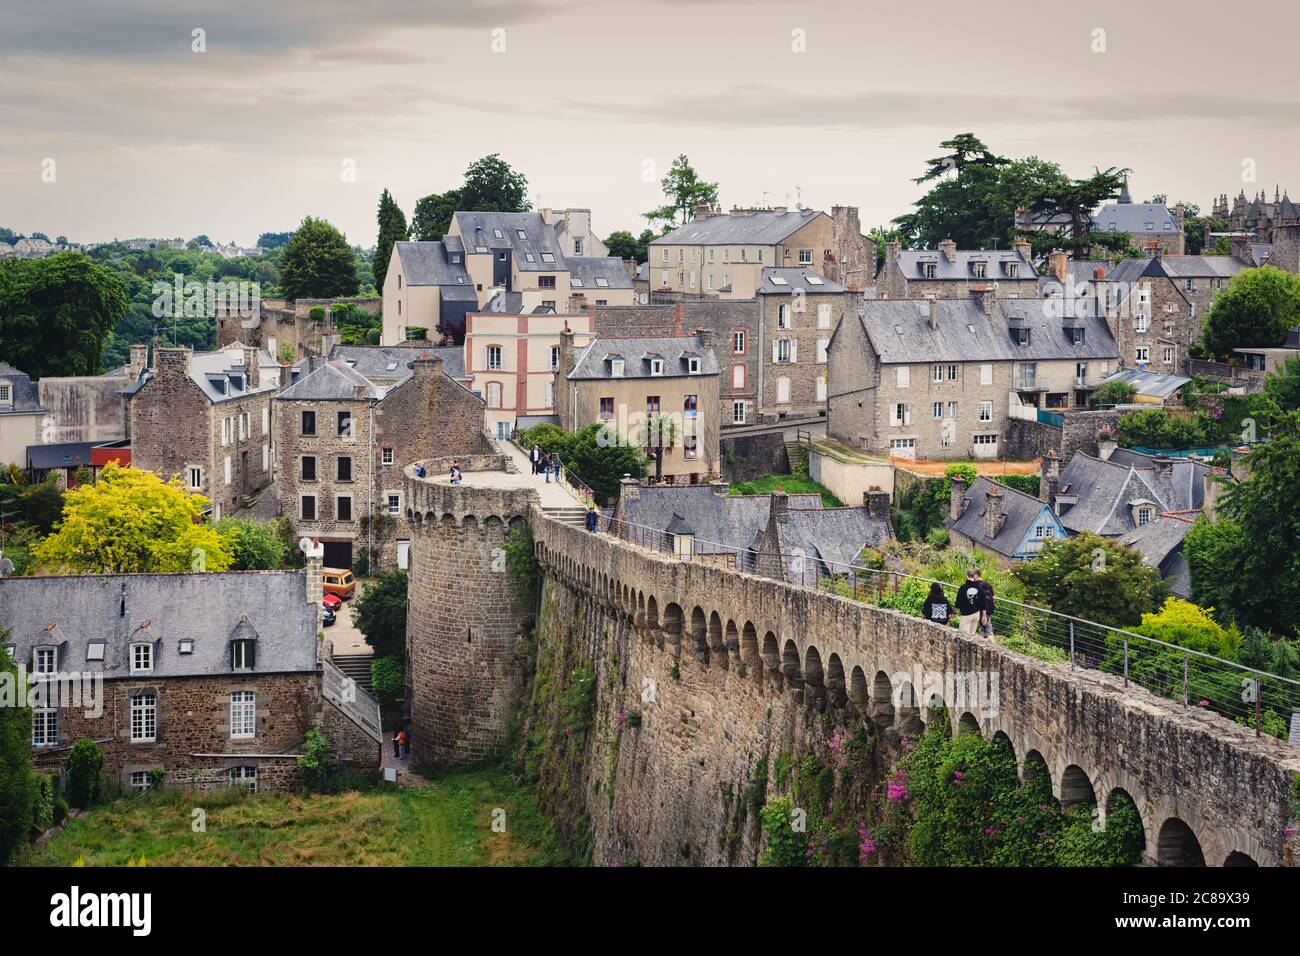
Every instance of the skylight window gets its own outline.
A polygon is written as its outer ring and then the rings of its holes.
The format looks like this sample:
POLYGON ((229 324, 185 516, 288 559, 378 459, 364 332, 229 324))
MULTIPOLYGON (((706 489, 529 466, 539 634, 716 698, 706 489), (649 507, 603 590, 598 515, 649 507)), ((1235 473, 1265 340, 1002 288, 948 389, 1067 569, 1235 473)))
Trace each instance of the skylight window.
POLYGON ((504 238, 504 235, 501 229, 497 228, 493 228, 493 233, 495 238, 500 239, 504 238))
POLYGON ((530 252, 525 252, 525 257, 527 262, 535 262, 535 256, 530 252))
POLYGON ((555 263, 555 257, 553 253, 543 252, 541 255, 542 261, 546 263, 555 263))
POLYGON ((477 245, 479 246, 475 246, 475 251, 479 253, 484 253, 488 252, 488 247, 481 245, 477 245))
POLYGON ((525 230, 521 229, 517 229, 517 234, 518 238, 522 240, 527 240, 528 237, 525 230))
POLYGON ((178 648, 178 653, 187 655, 193 653, 194 643, 192 639, 183 639, 179 641, 178 648))
POLYGON ((571 277, 571 287, 583 287, 583 279, 576 277, 571 277))
POLYGON ((391 371, 396 370, 399 365, 395 362, 391 362, 386 364, 386 370, 391 371))
POLYGON ((806 280, 809 285, 820 285, 824 284, 822 278, 818 276, 811 275, 806 277, 806 280))
POLYGON ((105 642, 101 641, 93 641, 88 643, 86 657, 87 661, 103 661, 105 653, 105 642))
POLYGON ((601 277, 596 277, 595 284, 599 287, 608 287, 609 284, 608 279, 601 277))

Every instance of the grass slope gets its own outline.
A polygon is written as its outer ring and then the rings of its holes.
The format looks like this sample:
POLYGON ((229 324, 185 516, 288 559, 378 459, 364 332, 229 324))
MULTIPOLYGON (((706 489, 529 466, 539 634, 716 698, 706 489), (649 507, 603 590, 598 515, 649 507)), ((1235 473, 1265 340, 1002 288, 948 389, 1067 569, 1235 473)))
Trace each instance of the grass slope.
POLYGON ((29 851, 22 862, 34 866, 70 866, 83 859, 86 866, 123 866, 143 855, 149 866, 520 866, 563 865, 570 862, 557 843, 549 821, 540 815, 527 792, 513 783, 505 769, 494 767, 454 772, 437 778, 430 787, 386 787, 328 795, 269 794, 247 795, 233 789, 203 794, 177 790, 127 797, 74 819, 43 846, 29 851), (492 831, 493 810, 505 810, 505 832, 492 831), (192 831, 193 810, 204 810, 206 832, 192 831))

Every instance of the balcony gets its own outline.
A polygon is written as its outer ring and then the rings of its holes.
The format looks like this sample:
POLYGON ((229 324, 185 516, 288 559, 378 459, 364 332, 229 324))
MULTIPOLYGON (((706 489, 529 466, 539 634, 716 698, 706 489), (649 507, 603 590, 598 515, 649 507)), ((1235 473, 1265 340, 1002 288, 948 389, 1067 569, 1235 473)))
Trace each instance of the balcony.
POLYGON ((1035 391, 1045 386, 1040 385, 1035 374, 1030 374, 1018 373, 1015 377, 1015 389, 1018 391, 1035 391))

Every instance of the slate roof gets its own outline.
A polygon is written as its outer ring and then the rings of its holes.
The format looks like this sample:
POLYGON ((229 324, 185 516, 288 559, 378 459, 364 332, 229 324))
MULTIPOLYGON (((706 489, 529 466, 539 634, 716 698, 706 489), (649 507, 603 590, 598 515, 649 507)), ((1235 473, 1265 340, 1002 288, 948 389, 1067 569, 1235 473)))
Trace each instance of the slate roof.
POLYGON ((91 462, 90 449, 103 443, 102 441, 38 444, 27 446, 26 451, 28 467, 36 470, 45 471, 58 468, 89 466, 91 462))
POLYGON ((983 548, 1008 557, 1013 556, 1043 510, 1045 503, 1034 497, 981 476, 967 489, 963 511, 958 519, 945 518, 945 525, 983 548), (1002 508, 1005 519, 993 538, 987 535, 985 514, 987 494, 991 490, 1000 491, 1003 495, 1002 508))
MULTIPOLYGON (((1099 359, 1119 358, 1119 352, 1106 321, 1091 305, 1096 300, 1089 298, 1064 299, 1057 296, 1039 299, 997 299, 994 308, 1007 321, 1015 320, 1019 326, 1031 329, 1028 345, 1011 344, 1012 355, 1016 360, 1099 359), (1084 341, 1077 345, 1068 337, 1064 317, 1066 311, 1078 321, 1069 323, 1084 329, 1084 341)), ((1010 337, 1009 323, 1006 334, 1010 337)))
POLYGON ((331 361, 340 360, 374 384, 390 384, 410 376, 412 363, 426 353, 431 358, 442 358, 443 371, 450 377, 459 381, 469 381, 470 377, 465 372, 463 348, 458 346, 415 348, 408 346, 394 347, 334 345, 328 357, 331 361))
POLYGON ((234 673, 229 642, 245 618, 256 635, 254 674, 273 672, 313 672, 317 665, 317 618, 315 606, 308 602, 304 572, 260 571, 180 574, 90 575, 0 578, 0 626, 11 630, 18 658, 30 665, 34 646, 59 645, 59 670, 102 672, 105 678, 129 677, 129 644, 143 640, 155 642, 153 677, 224 675, 234 673), (87 661, 87 645, 92 641, 106 642, 103 661, 87 661), (194 641, 193 654, 180 655, 177 642, 183 638, 194 641))
POLYGON ((960 281, 1031 280, 1038 277, 1031 259, 1026 258, 1017 249, 1003 250, 954 250, 951 262, 943 250, 899 250, 897 261, 903 276, 910 280, 941 281, 945 280, 960 281), (926 263, 935 263, 935 274, 932 278, 925 275, 921 267, 926 263), (977 276, 974 266, 980 262, 985 263, 985 276, 977 276), (1009 277, 1006 267, 1010 264, 1017 265, 1017 276, 1009 277))
POLYGON ((596 294, 608 289, 632 289, 632 281, 622 260, 614 257, 600 257, 572 256, 564 259, 570 274, 570 288, 580 288, 591 291, 596 294))
POLYGON ((500 288, 489 299, 480 310, 476 310, 476 314, 493 314, 518 315, 523 313, 523 296, 521 292, 509 291, 500 288))
POLYGON ((521 271, 564 271, 569 268, 557 235, 552 227, 545 222, 539 212, 491 212, 457 211, 454 216, 460 236, 468 254, 475 254, 483 247, 492 252, 510 250, 515 268, 521 271), (553 262, 543 261, 542 254, 550 254, 555 257, 553 262), (533 261, 529 262, 526 253, 533 254, 533 261), (518 235, 521 230, 525 233, 523 239, 518 235))
POLYGON ((825 294, 846 292, 845 288, 833 280, 825 277, 813 269, 782 267, 767 267, 762 270, 761 279, 755 294, 780 295, 789 295, 799 290, 807 294, 825 294))
MULTIPOLYGON (((621 519, 633 525, 678 533, 690 533, 696 536, 696 551, 700 553, 718 553, 748 549, 766 526, 771 506, 771 495, 720 495, 713 485, 639 487, 638 497, 620 499, 621 519)), ((790 508, 817 509, 821 507, 821 497, 816 494, 789 495, 790 508)))
POLYGON ((1059 516, 1062 523, 1071 532, 1091 532, 1106 536, 1117 536, 1137 527, 1131 508, 1138 503, 1150 503, 1154 514, 1193 510, 1202 506, 1204 466, 1187 459, 1168 459, 1168 474, 1162 474, 1155 459, 1142 456, 1134 458, 1130 452, 1117 460, 1105 461, 1078 451, 1061 472, 1057 493, 1076 496, 1078 501, 1059 516))
POLYGON ((301 377, 277 396, 276 401, 330 401, 353 400, 379 400, 385 391, 342 361, 333 359, 306 375, 301 377))
MULTIPOLYGON (((474 286, 462 260, 460 264, 451 263, 448 256, 448 240, 457 237, 448 237, 441 241, 429 242, 408 241, 394 243, 394 252, 400 259, 405 282, 409 286, 467 286, 472 291, 474 286)), ((459 246, 458 239, 451 245, 459 246)))
POLYGON ((972 298, 935 300, 939 329, 930 329, 930 300, 881 299, 864 301, 859 320, 882 362, 908 364, 926 361, 982 361, 1011 360, 1013 356, 1009 333, 1003 324, 992 322, 972 298))
POLYGON ((39 390, 38 383, 32 380, 28 374, 0 360, 0 377, 12 385, 12 405, 0 405, 0 416, 9 415, 28 414, 45 411, 39 400, 39 390))
MULTIPOLYGON (((282 366, 266 350, 259 350, 259 385, 255 388, 248 387, 242 347, 237 341, 222 349, 210 352, 192 352, 190 362, 190 379, 197 385, 209 402, 216 403, 273 391, 279 387, 282 366), (232 374, 242 382, 237 389, 231 378, 232 374), (217 387, 218 383, 224 384, 225 392, 217 387)), ((120 394, 133 395, 157 373, 151 369, 144 369, 137 378, 120 390, 120 394)))
POLYGON ((1191 527, 1191 523, 1175 517, 1158 517, 1147 525, 1134 528, 1119 537, 1119 542, 1136 550, 1147 564, 1158 569, 1175 595, 1189 600, 1191 596, 1190 570, 1182 551, 1184 539, 1191 527))
POLYGON ((719 365, 713 349, 702 346, 696 336, 675 337, 595 338, 579 353, 573 370, 568 374, 567 379, 611 379, 611 358, 620 356, 624 361, 624 373, 621 378, 650 378, 650 358, 657 357, 664 359, 664 371, 662 377, 687 376, 687 356, 700 357, 700 375, 715 375, 719 373, 719 365))
POLYGON ((817 217, 826 214, 816 210, 804 209, 791 211, 769 211, 723 214, 692 220, 665 235, 651 241, 650 246, 669 245, 773 245, 779 243, 817 217))
MULTIPOLYGON (((859 553, 866 546, 877 548, 894 536, 889 519, 873 518, 866 507, 816 508, 811 509, 797 508, 791 502, 784 521, 776 520, 777 549, 782 555, 801 554, 821 563, 824 573, 845 573, 847 566, 854 564, 859 553)), ((800 576, 784 561, 785 572, 788 580, 797 580, 800 576)))
POLYGON ((1164 204, 1120 202, 1103 205, 1092 217, 1098 231, 1126 232, 1136 237, 1175 234, 1179 231, 1172 212, 1164 204))

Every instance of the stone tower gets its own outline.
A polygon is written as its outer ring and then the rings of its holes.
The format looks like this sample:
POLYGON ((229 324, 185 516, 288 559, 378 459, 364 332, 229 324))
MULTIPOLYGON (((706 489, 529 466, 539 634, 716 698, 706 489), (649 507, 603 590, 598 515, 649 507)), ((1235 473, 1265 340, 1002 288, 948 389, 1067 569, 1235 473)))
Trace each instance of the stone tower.
MULTIPOLYGON (((426 478, 415 477, 414 465, 407 468, 404 483, 407 518, 410 526, 407 644, 409 693, 412 713, 412 746, 417 762, 443 766, 473 762, 499 754, 521 684, 522 670, 517 654, 529 609, 522 604, 507 569, 504 548, 510 529, 527 523, 531 509, 539 503, 535 490, 452 486, 444 481, 452 459, 425 461, 426 478)), ((500 465, 492 455, 460 460, 464 472, 500 465)))

